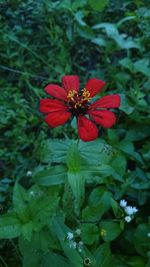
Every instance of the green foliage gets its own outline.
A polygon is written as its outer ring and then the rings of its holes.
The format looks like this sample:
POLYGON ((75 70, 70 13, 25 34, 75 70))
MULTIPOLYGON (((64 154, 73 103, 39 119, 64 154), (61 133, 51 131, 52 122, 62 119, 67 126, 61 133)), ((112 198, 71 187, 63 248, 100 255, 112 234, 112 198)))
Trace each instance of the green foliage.
POLYGON ((149 193, 150 185, 149 162, 150 157, 149 146, 149 114, 150 62, 149 58, 150 44, 149 40, 150 34, 150 2, 145 0, 127 1, 92 0, 34 1, 2 1, 0 5, 1 12, 0 21, 0 48, 1 60, 0 67, 1 73, 0 122, 1 140, 0 157, 0 256, 0 266, 47 267, 55 266, 74 267, 86 266, 97 267, 150 267, 150 250, 149 193), (45 123, 39 111, 39 99, 48 96, 42 91, 47 83, 59 83, 63 74, 78 74, 80 78, 82 88, 89 77, 96 77, 107 82, 106 90, 101 91, 101 95, 119 93, 121 97, 120 111, 116 111, 117 122, 113 129, 105 130, 100 129, 98 139, 91 142, 83 142, 77 139, 76 121, 53 129, 49 128, 45 123), (121 199, 127 200, 129 206, 136 206, 139 211, 135 214, 130 223, 125 222, 126 212, 118 205, 121 199), (74 234, 75 248, 67 236, 68 232, 74 234), (81 234, 77 235, 76 229, 81 230, 81 234))

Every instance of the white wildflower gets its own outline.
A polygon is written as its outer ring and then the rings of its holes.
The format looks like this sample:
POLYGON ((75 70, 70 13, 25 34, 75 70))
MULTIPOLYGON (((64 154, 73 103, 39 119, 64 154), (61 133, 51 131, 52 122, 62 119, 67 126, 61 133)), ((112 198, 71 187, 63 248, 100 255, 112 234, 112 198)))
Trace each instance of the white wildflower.
POLYGON ((81 235, 81 230, 80 229, 76 229, 75 233, 79 236, 81 235))
POLYGON ((77 245, 78 244, 74 241, 71 241, 69 244, 70 248, 76 249, 77 245))
POLYGON ((137 211, 139 210, 135 207, 133 207, 133 213, 139 212, 137 211))
POLYGON ((29 193, 31 196, 35 196, 35 192, 34 191, 30 191, 29 193))
POLYGON ((27 171, 26 175, 27 177, 31 177, 32 175, 32 171, 28 170, 30 171, 27 171))
POLYGON ((123 199, 121 200, 120 201, 120 205, 123 209, 124 208, 127 206, 127 201, 123 199))
POLYGON ((148 233, 147 236, 150 237, 150 233, 148 233))
POLYGON ((72 232, 68 232, 67 234, 67 238, 68 240, 72 240, 74 237, 73 233, 72 232))
POLYGON ((126 214, 129 215, 133 215, 134 214, 134 210, 132 206, 127 206, 125 209, 126 214))
POLYGON ((132 220, 131 216, 127 216, 124 218, 127 223, 128 223, 132 220))

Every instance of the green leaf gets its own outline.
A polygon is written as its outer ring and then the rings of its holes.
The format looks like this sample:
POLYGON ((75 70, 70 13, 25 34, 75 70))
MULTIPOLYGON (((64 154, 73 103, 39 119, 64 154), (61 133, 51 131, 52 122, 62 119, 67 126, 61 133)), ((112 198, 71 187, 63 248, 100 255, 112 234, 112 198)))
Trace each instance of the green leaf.
POLYGON ((95 1, 91 0, 88 0, 88 4, 90 5, 93 10, 97 11, 101 11, 108 5, 109 1, 110 0, 99 0, 95 1))
POLYGON ((29 241, 31 240, 33 229, 33 223, 34 222, 30 221, 27 223, 22 225, 22 234, 25 239, 29 241))
POLYGON ((13 203, 14 209, 17 214, 22 221, 23 222, 25 223, 29 221, 30 219, 30 213, 28 207, 28 198, 27 194, 25 190, 22 186, 17 183, 16 183, 14 187, 13 196, 13 203))
POLYGON ((77 202, 77 203, 81 204, 83 202, 84 198, 85 190, 84 188, 85 184, 85 180, 81 172, 78 172, 68 171, 68 181, 71 188, 73 192, 75 198, 77 202))
POLYGON ((96 266, 105 267, 113 267, 112 255, 110 250, 109 243, 103 243, 105 244, 101 245, 100 246, 96 251, 94 257, 95 255, 96 261, 96 266))
POLYGON ((81 163, 81 159, 79 151, 76 143, 74 141, 70 146, 67 153, 67 164, 69 171, 75 172, 80 170, 81 163))
POLYGON ((126 97, 124 94, 120 94, 121 98, 121 105, 119 109, 123 111, 128 115, 129 115, 134 111, 134 107, 131 106, 126 97))
POLYGON ((89 142, 84 142, 80 140, 79 145, 79 149, 81 157, 83 158, 88 165, 96 165, 100 163, 100 159, 99 155, 101 155, 103 149, 105 144, 103 140, 97 139, 97 140, 89 142), (90 158, 89 156, 90 154, 90 158))
POLYGON ((90 224, 82 224, 81 227, 81 236, 84 243, 88 245, 92 245, 96 240, 97 242, 99 238, 98 227, 96 225, 90 224))
POLYGON ((135 62, 134 64, 134 68, 136 72, 139 72, 143 74, 149 78, 150 76, 149 60, 148 58, 147 58, 143 58, 145 59, 141 59, 135 62))
POLYGON ((134 152, 134 147, 133 143, 127 140, 121 140, 123 141, 119 142, 118 147, 119 149, 128 154, 132 156, 133 156, 134 152))
POLYGON ((111 241, 117 238, 118 236, 119 234, 120 236, 121 230, 120 225, 114 222, 105 221, 101 221, 103 222, 100 222, 100 231, 101 237, 102 237, 104 241, 111 241))
MULTIPOLYGON (((121 176, 123 176, 125 173, 126 168, 126 164, 127 164, 125 156, 120 153, 116 154, 118 155, 115 155, 114 159, 111 161, 111 165, 115 172, 121 176)), ((115 175, 114 176, 115 178, 115 175)))
POLYGON ((18 237, 21 233, 21 224, 19 220, 13 215, 4 215, 0 217, 0 239, 9 239, 18 237))
POLYGON ((137 252, 141 255, 145 256, 145 254, 146 254, 149 249, 150 251, 150 240, 149 242, 150 238, 148 236, 149 230, 149 226, 143 223, 144 224, 139 224, 135 232, 134 237, 134 245, 136 249, 137 252))
POLYGON ((55 185, 64 183, 67 176, 67 168, 63 165, 58 165, 49 167, 45 170, 43 170, 38 172, 33 175, 32 179, 33 179, 35 183, 42 185, 48 186, 51 185, 55 185))

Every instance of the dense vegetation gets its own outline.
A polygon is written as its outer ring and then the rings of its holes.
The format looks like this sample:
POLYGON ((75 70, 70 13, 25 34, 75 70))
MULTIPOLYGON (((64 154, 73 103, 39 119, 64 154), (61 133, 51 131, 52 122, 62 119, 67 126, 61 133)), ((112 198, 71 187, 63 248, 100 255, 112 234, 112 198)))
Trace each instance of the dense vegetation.
POLYGON ((86 266, 105 267, 150 267, 150 226, 149 213, 150 197, 149 193, 150 185, 150 177, 148 169, 148 163, 150 158, 149 143, 149 122, 150 117, 149 108, 150 100, 149 96, 150 80, 150 4, 149 0, 96 0, 70 0, 54 1, 50 0, 36 1, 2 0, 0 4, 1 13, 0 18, 0 49, 1 57, 0 68, 1 72, 0 117, 1 140, 0 157, 0 171, 1 175, 0 186, 0 266, 19 267, 49 267, 53 266, 76 267, 86 266), (79 141, 76 145, 77 131, 74 121, 63 126, 52 129, 47 126, 43 119, 43 115, 39 111, 39 100, 47 96, 43 89, 47 83, 61 83, 61 77, 66 74, 75 74, 80 76, 81 85, 85 84, 89 77, 95 77, 107 82, 106 90, 102 91, 101 95, 114 94, 121 94, 121 106, 117 113, 117 123, 113 128, 108 130, 100 129, 99 138, 92 142, 86 143, 79 141), (126 221, 124 216, 129 215, 119 203, 125 198, 128 206, 135 207, 139 210, 132 217, 131 223, 126 221), (78 188, 73 181, 79 181, 78 188), (73 232, 74 238, 67 234, 73 232), (73 239, 76 245, 72 246, 73 239))

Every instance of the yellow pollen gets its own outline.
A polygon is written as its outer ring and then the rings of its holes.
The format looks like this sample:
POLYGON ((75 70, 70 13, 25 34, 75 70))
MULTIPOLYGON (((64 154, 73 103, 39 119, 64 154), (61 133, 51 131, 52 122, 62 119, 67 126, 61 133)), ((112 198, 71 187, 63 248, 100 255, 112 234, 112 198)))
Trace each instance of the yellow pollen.
POLYGON ((106 236, 107 234, 106 230, 105 229, 101 229, 100 233, 101 235, 102 236, 106 236))
POLYGON ((67 98, 69 98, 73 100, 74 96, 78 93, 74 90, 70 90, 68 93, 67 98))
POLYGON ((91 99, 90 94, 90 93, 85 87, 82 91, 82 100, 87 101, 89 101, 91 99))
POLYGON ((75 109, 77 109, 77 108, 82 106, 82 102, 78 101, 80 102, 77 102, 74 106, 75 109))

